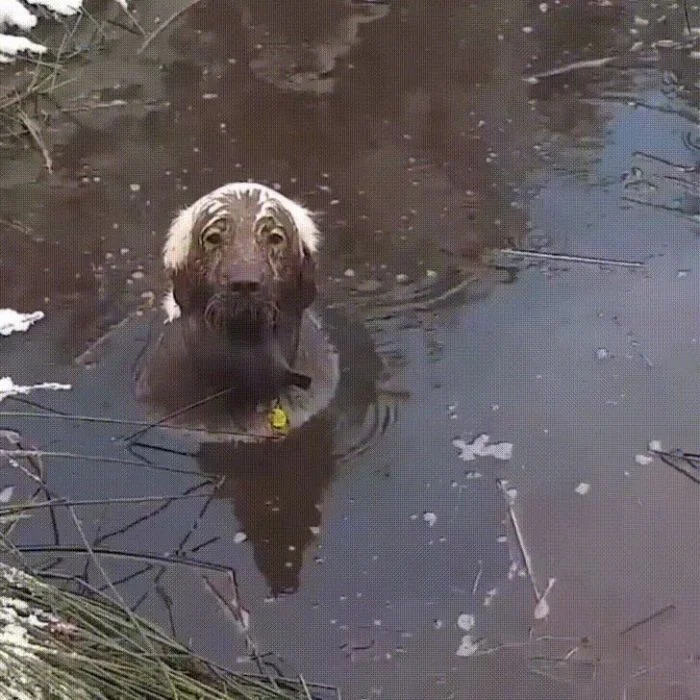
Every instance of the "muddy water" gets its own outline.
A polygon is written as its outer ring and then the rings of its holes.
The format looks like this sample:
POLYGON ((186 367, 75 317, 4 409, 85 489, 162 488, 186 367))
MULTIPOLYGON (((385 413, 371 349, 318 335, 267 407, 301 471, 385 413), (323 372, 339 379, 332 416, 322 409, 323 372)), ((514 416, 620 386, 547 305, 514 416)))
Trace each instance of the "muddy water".
MULTIPOLYGON (((40 157, 2 151, 0 306, 47 311, 46 321, 0 345, 1 373, 25 384, 48 380, 71 382, 72 392, 33 395, 35 402, 63 413, 138 421, 144 416, 130 394, 130 369, 148 337, 153 296, 162 290, 157 254, 172 212, 225 181, 250 178, 276 187, 318 212, 325 240, 320 260, 322 313, 340 352, 345 375, 335 408, 280 445, 258 450, 205 445, 151 431, 133 437, 138 426, 4 416, 2 422, 44 449, 96 456, 94 460, 46 458, 50 489, 75 499, 186 495, 186 500, 81 507, 85 535, 100 549, 177 555, 236 569, 242 603, 250 614, 249 638, 270 668, 338 686, 348 698, 632 698, 636 700, 700 698, 697 580, 698 483, 646 452, 649 440, 698 453, 698 319, 697 60, 669 40, 685 43, 682 10, 669 3, 537 5, 448 3, 439 8, 407 2, 199 3, 135 58, 140 38, 121 35, 107 53, 86 67, 50 123, 55 174, 42 174, 40 157), (634 268, 492 257, 489 249, 510 246, 644 263, 634 268), (462 460, 453 439, 469 442, 482 433, 513 446, 512 458, 462 460), (123 318, 86 367, 71 360, 123 318), (553 577, 546 618, 534 619, 537 600, 553 577), (517 534, 497 479, 511 487, 517 534), (226 478, 215 491, 207 479, 226 478)), ((105 556, 100 559, 124 595, 198 651, 224 664, 253 671, 244 640, 202 580, 202 570, 105 556)), ((26 544, 53 543, 51 521, 37 517, 17 535, 26 544)), ((100 586, 95 567, 66 554, 52 570, 77 572, 100 586)), ((82 543, 66 513, 56 512, 59 544, 82 543)), ((145 27, 171 12, 146 1, 138 10, 145 27)), ((225 574, 209 570, 208 584, 227 594, 225 574)), ((36 410, 7 399, 3 411, 36 410)))

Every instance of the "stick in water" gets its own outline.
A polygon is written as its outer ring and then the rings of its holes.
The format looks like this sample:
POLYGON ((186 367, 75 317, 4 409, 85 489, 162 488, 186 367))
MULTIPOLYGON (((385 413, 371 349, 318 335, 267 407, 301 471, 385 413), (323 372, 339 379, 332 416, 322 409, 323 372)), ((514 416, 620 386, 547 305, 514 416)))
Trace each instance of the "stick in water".
POLYGON ((584 256, 578 256, 554 253, 545 253, 534 251, 515 249, 500 249, 499 252, 506 255, 528 258, 556 260, 561 261, 582 263, 608 265, 639 268, 644 266, 644 262, 634 261, 625 261, 584 256))

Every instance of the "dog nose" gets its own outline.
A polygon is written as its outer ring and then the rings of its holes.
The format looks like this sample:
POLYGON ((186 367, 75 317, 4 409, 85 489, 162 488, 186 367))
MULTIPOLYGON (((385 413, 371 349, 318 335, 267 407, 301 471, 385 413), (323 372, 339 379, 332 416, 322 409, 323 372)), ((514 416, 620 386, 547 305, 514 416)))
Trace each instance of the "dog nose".
POLYGON ((229 265, 223 270, 222 281, 229 292, 251 294, 260 290, 264 275, 264 270, 262 265, 237 263, 229 265))

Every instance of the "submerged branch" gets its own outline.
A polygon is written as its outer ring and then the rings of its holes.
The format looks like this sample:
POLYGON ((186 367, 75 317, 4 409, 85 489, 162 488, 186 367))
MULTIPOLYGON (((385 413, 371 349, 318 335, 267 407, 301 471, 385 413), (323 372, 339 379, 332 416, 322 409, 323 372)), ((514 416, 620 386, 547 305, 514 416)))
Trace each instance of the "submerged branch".
POLYGON ((500 249, 498 252, 505 255, 517 257, 552 260, 559 261, 581 263, 605 265, 636 268, 644 267, 645 263, 637 261, 625 261, 612 259, 570 255, 555 253, 546 253, 535 251, 516 249, 500 249))

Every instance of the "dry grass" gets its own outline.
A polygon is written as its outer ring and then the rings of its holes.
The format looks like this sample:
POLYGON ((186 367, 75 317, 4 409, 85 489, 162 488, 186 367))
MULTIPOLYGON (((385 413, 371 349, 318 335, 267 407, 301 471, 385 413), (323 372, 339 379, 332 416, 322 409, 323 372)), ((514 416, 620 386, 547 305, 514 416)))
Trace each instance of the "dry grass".
POLYGON ((315 689, 329 690, 306 684, 303 678, 288 679, 233 673, 220 668, 191 653, 187 648, 171 639, 153 625, 104 597, 91 599, 53 586, 32 575, 0 563, 0 672, 18 698, 108 698, 132 700, 178 698, 185 700, 205 698, 243 700, 313 700, 315 689))
POLYGON ((57 46, 47 38, 38 37, 38 42, 48 46, 48 51, 40 57, 32 55, 18 55, 17 63, 4 67, 0 73, 0 146, 11 147, 27 139, 41 153, 46 169, 51 173, 53 165, 46 136, 46 128, 50 115, 59 108, 54 96, 56 90, 73 81, 67 77, 69 64, 85 54, 100 50, 107 37, 105 30, 106 24, 116 24, 128 31, 144 32, 129 12, 128 16, 132 22, 132 28, 110 20, 100 21, 84 9, 74 17, 58 18, 63 27, 63 34, 57 46), (24 66, 24 70, 17 71, 17 65, 24 66))
MULTIPOLYGON (((0 676, 3 680, 0 696, 23 700, 41 699, 188 700, 340 700, 340 693, 333 687, 307 683, 303 677, 290 678, 269 674, 248 634, 248 614, 241 602, 234 570, 175 553, 167 557, 103 549, 98 538, 92 543, 85 534, 78 512, 84 506, 97 503, 108 506, 112 501, 71 501, 51 492, 45 481, 44 452, 27 449, 20 433, 2 429, 0 437, 10 449, 0 449, 0 457, 32 493, 22 501, 13 501, 14 485, 0 491, 0 676), (103 559, 114 558, 146 559, 164 569, 183 565, 199 571, 206 587, 245 640, 250 659, 257 662, 259 674, 237 674, 197 655, 129 607, 103 567, 103 559), (55 509, 66 509, 83 545, 64 547, 14 545, 12 534, 17 524, 42 512, 51 516, 56 534, 55 509), (57 552, 65 556, 86 556, 105 584, 99 588, 80 576, 61 575, 49 567, 44 575, 27 565, 25 557, 36 551, 57 552), (80 588, 70 591, 48 579, 49 574, 80 588)), ((209 504, 215 491, 200 493, 200 487, 181 494, 125 499, 130 502, 162 500, 168 503, 197 496, 209 504)), ((199 512, 204 517, 206 504, 199 512)))

